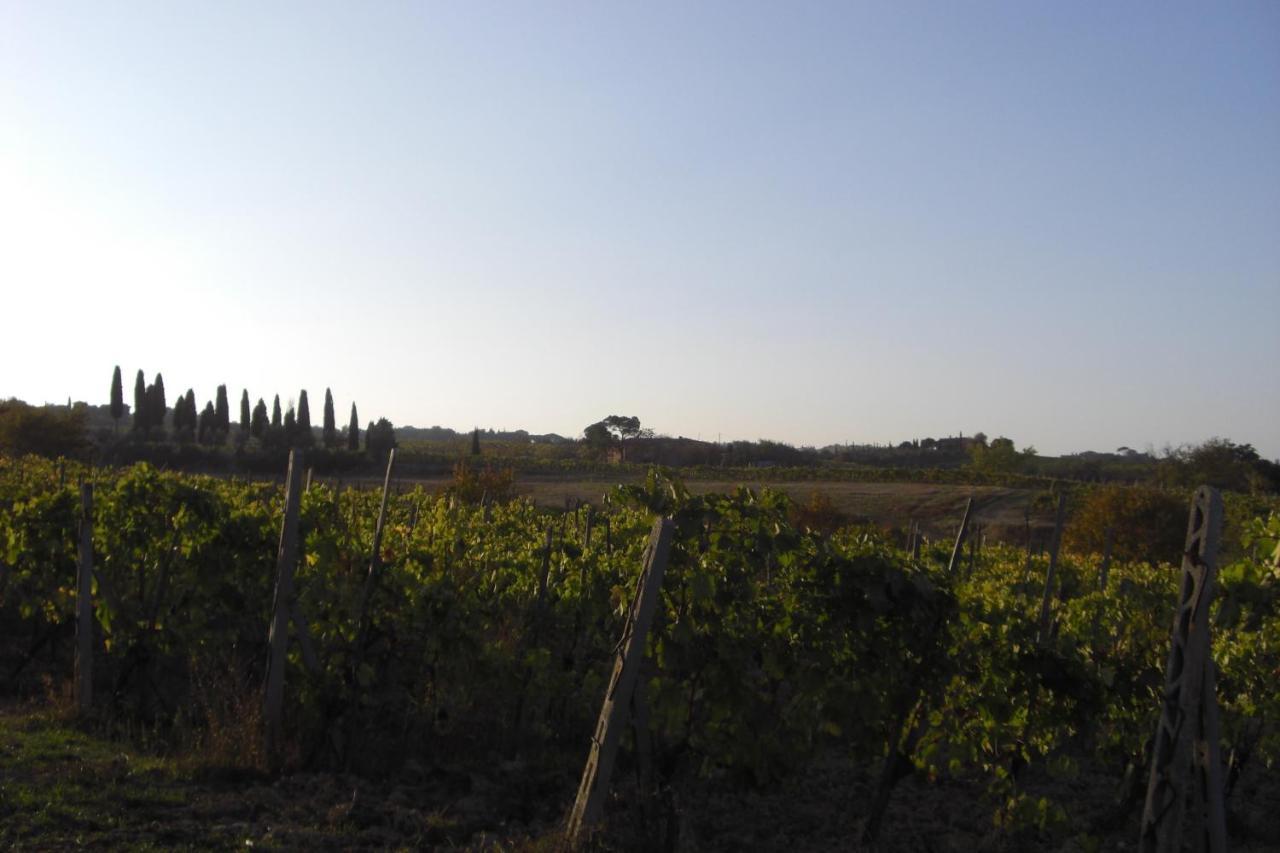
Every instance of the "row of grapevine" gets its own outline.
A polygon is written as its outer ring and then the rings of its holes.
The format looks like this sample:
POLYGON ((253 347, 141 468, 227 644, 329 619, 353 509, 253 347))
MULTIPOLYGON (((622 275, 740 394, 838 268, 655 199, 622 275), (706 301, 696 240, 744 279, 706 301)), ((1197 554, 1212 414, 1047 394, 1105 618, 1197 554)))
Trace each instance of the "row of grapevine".
MULTIPOLYGON (((655 515, 673 519, 675 535, 640 679, 649 710, 643 756, 628 742, 623 760, 651 768, 648 795, 674 804, 674 793, 711 776, 748 789, 804 771, 814 757, 839 751, 859 764, 982 786, 997 827, 1048 833, 1073 820, 1063 806, 1028 793, 1029 767, 1069 775, 1083 765, 1106 767, 1123 790, 1116 814, 1131 815, 1139 800, 1159 703, 1177 567, 1116 561, 1102 590, 1095 562, 1063 554, 1052 591, 1052 631, 1039 631, 1045 562, 1011 546, 991 545, 950 574, 951 545, 929 544, 915 557, 871 531, 848 529, 829 536, 795 525, 788 497, 769 490, 696 496, 656 471, 643 484, 614 488, 600 506, 552 514, 524 500, 482 506, 416 489, 391 496, 378 555, 378 581, 365 597, 381 495, 313 481, 301 496, 296 608, 310 643, 291 642, 285 673, 283 748, 289 765, 385 774, 410 761, 440 767, 518 757, 545 786, 543 810, 567 807, 588 745, 655 515)), ((121 470, 59 470, 49 463, 0 459, 0 661, 11 690, 29 690, 41 671, 70 677, 76 591, 78 479, 93 479, 95 714, 166 728, 213 726, 233 687, 259 692, 265 672, 283 502, 279 485, 158 472, 144 465, 121 470)), ((1214 647, 1225 751, 1237 765, 1279 757, 1280 578, 1268 559, 1280 532, 1274 516, 1249 527, 1249 558, 1223 568, 1215 614, 1214 647)))

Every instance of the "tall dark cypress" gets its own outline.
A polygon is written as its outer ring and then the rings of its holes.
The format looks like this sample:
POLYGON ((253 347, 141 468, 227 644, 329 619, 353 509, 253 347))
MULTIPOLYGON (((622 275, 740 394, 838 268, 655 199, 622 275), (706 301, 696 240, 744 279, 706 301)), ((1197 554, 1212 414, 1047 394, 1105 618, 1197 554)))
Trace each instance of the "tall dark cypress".
POLYGON ((259 398, 256 405, 253 410, 251 425, 251 434, 254 438, 261 439, 266 435, 269 423, 266 405, 263 399, 259 398))
POLYGON ((174 431, 176 436, 181 437, 183 431, 185 426, 185 395, 180 395, 175 402, 172 423, 174 431))
POLYGON ((154 394, 153 403, 151 411, 151 423, 163 433, 164 429, 164 419, 167 411, 167 407, 164 384, 162 374, 158 373, 153 384, 154 394))
POLYGON ((193 389, 189 389, 184 395, 180 395, 173 406, 173 430, 176 437, 180 440, 189 440, 196 437, 197 421, 197 413, 193 389))
POLYGON ((245 435, 249 434, 251 427, 251 411, 247 389, 243 389, 240 404, 240 414, 239 425, 241 434, 245 435))
POLYGON ((114 369, 110 392, 110 413, 115 425, 115 430, 118 431, 119 420, 123 416, 124 410, 121 369, 117 364, 114 369))
POLYGON ((134 401, 132 429, 136 431, 144 431, 148 425, 147 417, 149 413, 147 408, 148 396, 143 371, 139 369, 136 376, 134 392, 134 401))
POLYGON ((332 394, 330 389, 326 388, 323 417, 322 441, 325 448, 333 449, 337 444, 336 424, 332 394))
POLYGON ((347 449, 350 451, 358 451, 360 446, 359 441, 359 428, 356 404, 352 402, 351 412, 347 438, 347 449))
POLYGON ((287 441, 292 445, 297 444, 298 432, 298 426, 294 410, 291 406, 285 414, 283 420, 283 430, 287 441))
POLYGON ((202 444, 210 444, 215 443, 218 432, 217 415, 213 402, 206 402, 206 405, 198 417, 197 441, 202 444))
POLYGON ((279 396, 278 393, 274 398, 271 421, 271 426, 274 428, 282 428, 282 415, 279 396))
POLYGON ((222 384, 217 387, 215 409, 215 425, 218 433, 223 439, 228 434, 230 427, 229 402, 228 402, 226 385, 222 384))
POLYGON ((298 405, 295 443, 299 446, 306 448, 312 446, 314 439, 312 431, 307 391, 303 388, 300 392, 298 405))

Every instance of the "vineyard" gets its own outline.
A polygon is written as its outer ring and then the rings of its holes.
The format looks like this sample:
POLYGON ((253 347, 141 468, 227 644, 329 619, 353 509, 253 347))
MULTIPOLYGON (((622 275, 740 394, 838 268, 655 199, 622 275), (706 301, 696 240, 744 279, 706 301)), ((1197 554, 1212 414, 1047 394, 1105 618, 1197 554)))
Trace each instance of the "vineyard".
MULTIPOLYGON (((638 675, 599 822, 588 841, 601 849, 1072 849, 1132 849, 1138 837, 1182 571, 1179 566, 967 540, 912 541, 871 529, 815 530, 790 498, 768 489, 696 496, 657 470, 588 504, 553 513, 522 499, 496 503, 467 494, 347 488, 295 476, 296 548, 281 548, 289 523, 282 484, 165 473, 146 466, 93 471, 31 458, 0 460, 0 669, 8 703, 82 701, 76 725, 97 736, 198 756, 206 765, 252 772, 257 779, 357 779, 369 790, 413 792, 410 801, 330 810, 338 846, 554 849, 574 801, 610 683, 662 528, 671 532, 642 657, 628 661, 638 675), (269 670, 278 686, 279 718, 263 708, 269 670), (91 600, 91 634, 77 628, 77 606, 91 600)), ((1230 522, 1210 617, 1228 831, 1239 849, 1280 846, 1274 766, 1280 755, 1280 514, 1230 522)), ((58 837, 26 834, 25 801, 0 788, 0 844, 59 847, 58 837)), ((250 826, 259 845, 299 846, 301 841, 250 826)), ((202 843, 243 847, 247 838, 227 836, 202 843)))

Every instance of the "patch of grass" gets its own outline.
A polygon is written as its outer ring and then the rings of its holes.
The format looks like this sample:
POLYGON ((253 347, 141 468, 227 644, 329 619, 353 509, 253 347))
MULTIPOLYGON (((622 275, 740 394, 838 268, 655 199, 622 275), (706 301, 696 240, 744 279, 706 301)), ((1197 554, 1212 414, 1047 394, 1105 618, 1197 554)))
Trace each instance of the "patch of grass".
POLYGON ((0 845, 8 849, 50 849, 97 843, 120 844, 117 832, 132 823, 162 819, 166 814, 185 805, 187 799, 171 764, 162 759, 142 755, 88 734, 57 713, 44 711, 19 714, 0 714, 0 845))

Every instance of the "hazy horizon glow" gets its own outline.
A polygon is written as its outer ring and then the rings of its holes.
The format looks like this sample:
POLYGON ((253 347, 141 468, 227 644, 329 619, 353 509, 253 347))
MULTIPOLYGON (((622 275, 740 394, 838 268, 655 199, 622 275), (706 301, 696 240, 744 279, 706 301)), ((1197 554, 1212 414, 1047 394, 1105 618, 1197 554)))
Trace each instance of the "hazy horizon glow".
POLYGON ((201 406, 225 382, 233 401, 308 393, 315 423, 330 386, 342 425, 354 398, 363 424, 382 415, 401 425, 504 428, 574 435, 609 413, 633 414, 661 433, 710 439, 769 438, 810 445, 883 442, 982 431, 1051 453, 1176 445, 1224 435, 1280 458, 1280 4, 651 4, 633 8, 586 4, 0 3, 0 278, 6 322, 0 341, 0 397, 103 403, 117 363, 130 400, 134 371, 163 372, 170 401, 191 386, 201 406))

